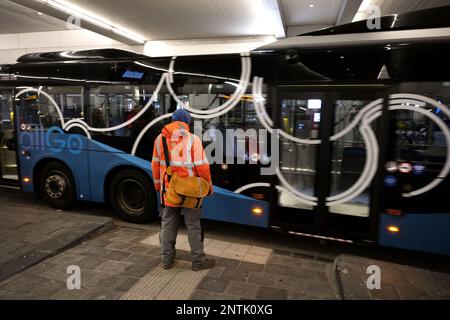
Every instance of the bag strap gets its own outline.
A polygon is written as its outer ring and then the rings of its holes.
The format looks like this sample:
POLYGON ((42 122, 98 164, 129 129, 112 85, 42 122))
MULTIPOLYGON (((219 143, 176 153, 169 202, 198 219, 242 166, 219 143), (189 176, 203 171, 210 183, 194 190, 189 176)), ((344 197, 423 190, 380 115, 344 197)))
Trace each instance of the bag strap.
MULTIPOLYGON (((167 174, 167 170, 170 166, 170 161, 168 148, 166 138, 163 136, 161 136, 161 138, 163 146, 164 153, 166 165, 166 173, 168 176, 168 179, 170 183, 171 175, 167 174)), ((165 177, 163 177, 162 180, 162 203, 162 207, 165 207, 165 203, 164 196, 166 192, 165 179, 165 177)))
MULTIPOLYGON (((193 166, 193 173, 195 170, 195 176, 199 177, 197 169, 197 166, 195 164, 195 157, 190 156, 192 157, 191 158, 193 166)), ((191 150, 188 151, 191 153, 192 153, 192 148, 194 148, 194 135, 192 134, 191 133, 189 139, 192 139, 192 143, 191 150)))
MULTIPOLYGON (((167 172, 167 171, 170 166, 170 160, 168 146, 166 137, 162 136, 163 147, 165 159, 166 167, 166 174, 167 172)), ((168 175, 169 183, 172 175, 168 175)))

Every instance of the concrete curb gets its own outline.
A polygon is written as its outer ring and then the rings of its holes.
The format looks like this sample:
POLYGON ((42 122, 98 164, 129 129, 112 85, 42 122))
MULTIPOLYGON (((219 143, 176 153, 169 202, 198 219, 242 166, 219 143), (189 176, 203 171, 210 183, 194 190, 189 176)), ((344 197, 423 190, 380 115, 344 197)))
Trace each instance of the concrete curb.
POLYGON ((83 223, 60 236, 49 240, 46 242, 24 254, 9 261, 0 267, 0 282, 5 280, 41 262, 58 254, 83 242, 114 228, 113 219, 107 219, 104 223, 90 222, 83 223))
POLYGON ((336 283, 340 292, 341 298, 343 300, 373 300, 365 283, 365 273, 362 267, 366 261, 362 258, 346 254, 341 254, 335 258, 336 283))
POLYGON ((338 257, 337 256, 334 260, 333 265, 334 272, 333 273, 334 278, 336 287, 337 289, 338 296, 340 300, 345 300, 345 297, 342 283, 339 272, 339 268, 337 260, 338 257))
POLYGON ((414 261, 389 261, 372 258, 342 254, 335 258, 335 265, 338 283, 341 287, 342 293, 342 299, 349 300, 442 300, 450 298, 450 273, 421 268, 414 266, 414 261), (374 278, 374 270, 378 270, 378 276, 374 278), (374 288, 376 278, 379 286, 374 288))

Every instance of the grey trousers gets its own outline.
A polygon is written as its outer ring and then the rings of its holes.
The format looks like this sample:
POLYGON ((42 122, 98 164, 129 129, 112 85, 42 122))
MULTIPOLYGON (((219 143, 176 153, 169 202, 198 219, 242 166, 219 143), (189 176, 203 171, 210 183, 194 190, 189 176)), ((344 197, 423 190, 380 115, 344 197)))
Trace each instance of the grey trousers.
POLYGON ((176 250, 175 249, 176 239, 181 217, 183 215, 188 234, 188 239, 191 249, 192 265, 198 265, 204 263, 205 259, 204 248, 203 235, 200 222, 201 213, 201 209, 194 209, 175 207, 166 207, 162 209, 162 228, 160 233, 160 237, 162 261, 163 264, 168 264, 175 259, 176 250))

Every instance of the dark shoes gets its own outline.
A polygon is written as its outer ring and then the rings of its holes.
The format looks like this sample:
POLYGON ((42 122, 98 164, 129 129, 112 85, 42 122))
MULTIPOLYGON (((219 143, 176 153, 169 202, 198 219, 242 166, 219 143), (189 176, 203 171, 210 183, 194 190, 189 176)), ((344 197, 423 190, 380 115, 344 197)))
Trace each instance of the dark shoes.
MULTIPOLYGON (((193 264, 191 269, 193 270, 191 271, 199 271, 213 268, 216 264, 215 260, 211 259, 205 259, 203 263, 199 264, 193 264)), ((175 260, 172 261, 167 263, 163 263, 163 269, 167 270, 172 268, 174 266, 175 262, 175 260)))
POLYGON ((215 260, 211 259, 205 259, 203 263, 199 264, 192 265, 192 271, 199 271, 207 269, 209 269, 213 268, 216 264, 215 260))
POLYGON ((174 266, 175 262, 174 260, 168 263, 163 263, 163 269, 167 270, 172 268, 174 266))

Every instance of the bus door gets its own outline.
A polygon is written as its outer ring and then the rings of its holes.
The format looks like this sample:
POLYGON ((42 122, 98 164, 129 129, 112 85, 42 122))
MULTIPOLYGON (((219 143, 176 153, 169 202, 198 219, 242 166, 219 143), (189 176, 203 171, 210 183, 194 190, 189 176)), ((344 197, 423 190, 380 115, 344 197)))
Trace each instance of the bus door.
POLYGON ((17 185, 19 180, 18 171, 16 147, 16 140, 14 116, 13 105, 13 90, 0 90, 0 184, 5 185, 17 185))
POLYGON ((327 86, 279 86, 277 96, 279 117, 276 121, 281 129, 279 173, 277 179, 278 206, 271 218, 271 225, 301 233, 328 235, 333 237, 369 239, 375 237, 377 202, 376 198, 379 176, 376 164, 385 152, 379 150, 383 139, 379 134, 382 123, 385 91, 383 86, 325 85, 327 86), (362 109, 377 99, 381 99, 368 109, 362 109), (379 115, 372 117, 373 108, 378 108, 379 115), (362 130, 361 125, 364 120, 368 123, 362 130), (373 147, 375 143, 378 147, 378 151, 373 147))

